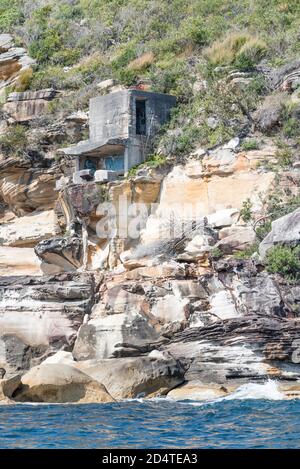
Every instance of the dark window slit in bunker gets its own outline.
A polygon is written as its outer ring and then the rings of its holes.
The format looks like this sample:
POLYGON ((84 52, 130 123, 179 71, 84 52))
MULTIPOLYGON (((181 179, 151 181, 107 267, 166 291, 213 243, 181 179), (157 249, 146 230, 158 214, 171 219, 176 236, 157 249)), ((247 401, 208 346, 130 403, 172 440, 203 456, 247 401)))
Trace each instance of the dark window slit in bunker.
POLYGON ((144 100, 136 100, 136 134, 139 135, 146 135, 146 101, 144 100))

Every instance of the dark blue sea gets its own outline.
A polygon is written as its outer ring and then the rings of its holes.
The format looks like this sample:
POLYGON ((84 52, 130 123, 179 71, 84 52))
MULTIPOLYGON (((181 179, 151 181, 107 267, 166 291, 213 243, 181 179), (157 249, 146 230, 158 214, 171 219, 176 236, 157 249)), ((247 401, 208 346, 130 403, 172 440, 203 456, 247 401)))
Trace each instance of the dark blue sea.
POLYGON ((182 402, 170 401, 166 399, 143 401, 136 400, 112 404, 52 405, 0 405, 0 448, 153 448, 300 448, 300 400, 266 400, 262 399, 226 400, 202 404, 188 401, 182 402))

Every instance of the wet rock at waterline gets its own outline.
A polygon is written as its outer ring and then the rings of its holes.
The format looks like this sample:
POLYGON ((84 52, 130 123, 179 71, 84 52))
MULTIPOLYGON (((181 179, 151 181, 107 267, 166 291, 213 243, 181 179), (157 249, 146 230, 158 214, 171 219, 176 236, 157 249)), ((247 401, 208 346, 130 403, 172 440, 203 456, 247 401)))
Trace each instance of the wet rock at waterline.
POLYGON ((13 399, 18 402, 38 402, 61 403, 73 402, 80 403, 100 403, 113 402, 114 400, 107 391, 105 387, 100 383, 76 368, 62 364, 46 364, 33 368, 21 378, 21 382, 13 394, 13 399))

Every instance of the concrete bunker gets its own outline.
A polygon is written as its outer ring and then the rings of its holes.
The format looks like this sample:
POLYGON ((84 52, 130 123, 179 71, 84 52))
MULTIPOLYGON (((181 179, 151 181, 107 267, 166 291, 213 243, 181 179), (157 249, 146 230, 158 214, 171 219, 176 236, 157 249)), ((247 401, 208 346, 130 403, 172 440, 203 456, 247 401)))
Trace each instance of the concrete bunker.
POLYGON ((74 146, 62 149, 63 153, 75 158, 73 178, 73 183, 80 184, 91 181, 96 182, 103 182, 113 180, 127 173, 129 169, 145 161, 150 150, 153 139, 162 125, 169 121, 171 108, 176 105, 176 98, 170 95, 144 91, 136 89, 129 89, 90 99, 90 110, 89 139, 81 142, 74 146))

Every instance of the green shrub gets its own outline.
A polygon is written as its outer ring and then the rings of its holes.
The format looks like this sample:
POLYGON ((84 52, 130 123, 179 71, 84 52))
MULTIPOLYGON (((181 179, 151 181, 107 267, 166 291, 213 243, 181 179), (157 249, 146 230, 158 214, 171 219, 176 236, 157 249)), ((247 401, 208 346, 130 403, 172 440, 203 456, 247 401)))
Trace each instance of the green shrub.
POLYGON ((277 143, 278 148, 276 151, 275 156, 279 165, 279 166, 284 168, 288 167, 292 164, 293 158, 292 150, 291 149, 285 142, 279 141, 277 143))
POLYGON ((223 252, 217 247, 215 248, 214 248, 210 251, 210 255, 211 259, 216 260, 220 259, 223 255, 223 252))
POLYGON ((21 8, 20 2, 17 0, 0 0, 0 32, 6 33, 10 33, 13 25, 20 24, 24 19, 21 8))
POLYGON ((166 158, 164 155, 152 154, 150 155, 149 155, 145 163, 147 167, 156 168, 166 163, 166 158))
POLYGON ((258 244, 256 243, 248 247, 243 251, 239 251, 234 253, 234 257, 238 259, 247 259, 251 258, 253 254, 255 254, 258 250, 258 244))
POLYGON ((245 151, 255 150, 259 148, 259 144, 257 140, 255 139, 246 139, 248 140, 244 140, 241 145, 241 149, 245 151))
POLYGON ((122 50, 120 51, 118 56, 112 60, 112 63, 111 63, 113 70, 117 71, 121 68, 123 68, 127 66, 132 61, 137 58, 137 53, 136 48, 133 44, 129 44, 125 46, 124 46, 122 50))
POLYGON ((110 69, 102 55, 99 53, 95 53, 83 60, 77 65, 72 68, 67 74, 67 80, 76 79, 76 76, 81 81, 81 85, 84 84, 91 84, 95 80, 99 81, 108 77, 111 75, 110 69))
POLYGON ((114 75, 115 78, 122 84, 126 86, 130 86, 134 84, 137 78, 137 72, 134 70, 133 70, 126 68, 120 68, 114 75))
POLYGON ((290 117, 284 122, 283 126, 282 131, 283 129, 283 133, 286 137, 291 138, 300 136, 300 122, 298 118, 294 117, 290 117))
POLYGON ((300 207, 300 195, 292 195, 288 196, 279 189, 270 194, 265 201, 266 209, 266 213, 270 215, 270 220, 272 221, 294 211, 295 210, 300 207))
POLYGON ((13 91, 19 92, 23 92, 27 90, 30 87, 33 76, 33 72, 32 68, 29 67, 19 72, 17 80, 14 82, 13 87, 13 91))
POLYGON ((31 89, 36 90, 46 88, 62 89, 65 88, 65 82, 66 76, 61 66, 49 66, 36 71, 34 74, 31 81, 30 86, 31 89))
POLYGON ((29 46, 29 51, 30 55, 34 58, 40 63, 44 63, 48 62, 54 54, 60 50, 64 41, 63 40, 61 31, 56 27, 52 26, 50 29, 47 21, 47 17, 51 11, 51 7, 47 6, 35 12, 35 17, 39 25, 39 32, 38 37, 31 42, 29 46), (39 15, 46 15, 43 17, 39 15))
POLYGON ((266 53, 267 49, 267 46, 265 42, 255 37, 253 37, 246 42, 239 50, 235 58, 234 65, 241 70, 245 70, 252 69, 263 57, 266 53))
POLYGON ((199 139, 201 136, 201 129, 197 126, 191 123, 183 128, 183 131, 181 135, 177 138, 176 143, 176 153, 178 154, 182 153, 183 154, 187 154, 193 149, 194 145, 199 139))
POLYGON ((61 49, 53 53, 52 58, 52 60, 51 60, 53 64, 60 64, 64 66, 68 66, 72 65, 78 61, 80 57, 81 53, 80 49, 76 48, 71 48, 67 49, 61 49))
POLYGON ((269 219, 266 220, 255 228, 255 232, 257 237, 259 241, 262 241, 267 235, 271 230, 272 226, 272 221, 269 219))
POLYGON ((144 168, 156 168, 165 164, 166 162, 166 156, 162 155, 153 154, 148 156, 147 160, 143 163, 136 165, 129 169, 128 173, 128 177, 134 177, 137 173, 138 170, 144 168))
POLYGON ((242 220, 246 223, 248 223, 252 218, 252 203, 249 198, 247 200, 243 202, 242 207, 240 211, 240 216, 242 220))
POLYGON ((0 152, 9 157, 13 156, 20 157, 25 155, 27 143, 26 132, 26 128, 19 124, 9 127, 5 134, 0 137, 0 152))
POLYGON ((192 40, 192 42, 199 46, 202 46, 208 43, 208 32, 204 22, 202 18, 194 18, 193 20, 189 20, 188 25, 186 29, 186 36, 192 40))
POLYGON ((269 273, 277 273, 282 275, 283 277, 292 282, 300 280, 300 245, 295 248, 281 246, 275 246, 268 251, 266 257, 266 268, 269 273))

